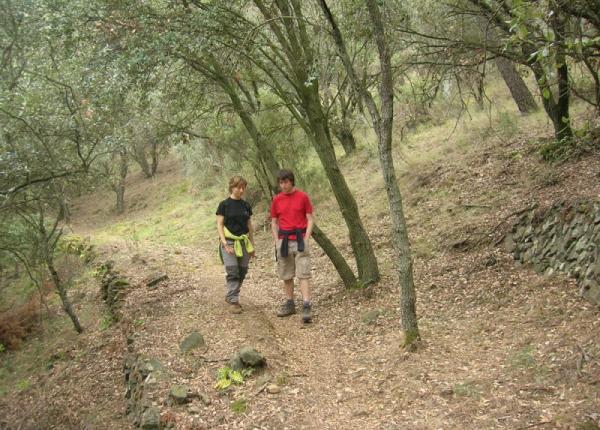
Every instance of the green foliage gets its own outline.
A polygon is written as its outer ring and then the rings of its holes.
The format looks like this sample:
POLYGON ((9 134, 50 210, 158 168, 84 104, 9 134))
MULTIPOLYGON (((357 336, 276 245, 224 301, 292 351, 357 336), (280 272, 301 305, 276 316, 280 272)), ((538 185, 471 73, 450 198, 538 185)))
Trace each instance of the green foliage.
POLYGON ((570 139, 556 140, 554 139, 541 144, 539 148, 539 152, 543 159, 548 162, 563 162, 570 159, 575 158, 585 152, 589 149, 583 140, 575 138, 568 138, 570 139))
POLYGON ((230 408, 233 412, 238 413, 242 413, 246 412, 247 408, 247 401, 244 399, 238 399, 230 404, 230 408))
POLYGON ((27 390, 31 385, 31 382, 27 379, 21 379, 16 383, 15 387, 19 392, 27 390))
POLYGON ((0 343, 0 353, 5 352, 6 350, 6 348, 4 344, 2 343, 0 343))
POLYGON ((252 369, 245 369, 241 371, 232 370, 228 365, 219 369, 217 375, 217 382, 215 388, 222 390, 229 388, 232 384, 239 385, 243 383, 244 379, 252 375, 252 369))
POLYGON ((497 123, 500 130, 501 135, 507 138, 510 138, 518 134, 519 130, 517 119, 515 114, 507 111, 501 111, 498 115, 497 123))
POLYGON ((103 316, 100 322, 100 330, 104 331, 110 329, 108 328, 112 327, 115 322, 114 317, 108 313, 104 315, 103 316))
POLYGON ((69 254, 77 256, 85 263, 91 262, 96 256, 94 248, 90 242, 89 238, 83 238, 80 236, 72 234, 67 236, 62 236, 59 241, 58 246, 58 250, 66 254, 69 254))
POLYGON ((136 327, 140 327, 144 325, 145 323, 145 319, 141 318, 137 318, 133 321, 133 325, 136 327))

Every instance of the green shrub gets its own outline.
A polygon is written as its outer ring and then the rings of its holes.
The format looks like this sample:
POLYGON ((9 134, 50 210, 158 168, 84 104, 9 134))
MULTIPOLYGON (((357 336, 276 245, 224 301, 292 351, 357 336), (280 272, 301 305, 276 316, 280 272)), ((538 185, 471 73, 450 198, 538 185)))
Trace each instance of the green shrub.
POLYGON ((232 384, 239 385, 243 383, 245 378, 249 377, 252 373, 252 369, 245 369, 241 371, 232 370, 228 365, 219 369, 217 375, 217 382, 215 388, 222 390, 229 388, 232 384))

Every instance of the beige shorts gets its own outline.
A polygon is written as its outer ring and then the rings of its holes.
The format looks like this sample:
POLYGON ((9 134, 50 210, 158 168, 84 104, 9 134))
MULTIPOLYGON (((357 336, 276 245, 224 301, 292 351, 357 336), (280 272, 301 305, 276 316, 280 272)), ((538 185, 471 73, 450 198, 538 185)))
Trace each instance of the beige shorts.
POLYGON ((289 280, 294 278, 294 276, 300 279, 310 279, 311 275, 310 240, 305 241, 305 248, 303 252, 298 252, 298 245, 296 240, 288 240, 288 257, 281 257, 281 249, 282 239, 277 240, 277 269, 278 275, 281 280, 289 280))

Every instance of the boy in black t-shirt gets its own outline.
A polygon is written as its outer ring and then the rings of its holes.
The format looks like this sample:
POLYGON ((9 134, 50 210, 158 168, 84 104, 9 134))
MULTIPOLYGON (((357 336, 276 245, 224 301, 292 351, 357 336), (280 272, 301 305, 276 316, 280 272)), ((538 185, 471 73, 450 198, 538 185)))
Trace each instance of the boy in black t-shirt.
POLYGON ((226 272, 226 302, 230 304, 232 313, 240 313, 242 310, 239 300, 240 289, 248 270, 249 257, 254 256, 253 236, 254 232, 251 220, 252 212, 251 205, 242 199, 248 181, 240 176, 233 176, 229 182, 230 197, 219 203, 216 213, 217 217, 217 228, 220 240, 220 246, 219 250, 226 272))

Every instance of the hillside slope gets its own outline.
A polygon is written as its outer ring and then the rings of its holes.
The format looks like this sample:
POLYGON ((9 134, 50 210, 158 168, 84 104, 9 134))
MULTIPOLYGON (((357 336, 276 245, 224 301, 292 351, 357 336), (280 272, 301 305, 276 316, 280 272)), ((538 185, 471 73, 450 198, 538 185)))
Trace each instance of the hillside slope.
MULTIPOLYGON (((518 267, 500 243, 519 211, 534 202, 543 207, 560 200, 600 198, 600 153, 589 152, 567 162, 551 165, 541 160, 539 150, 549 133, 542 116, 510 117, 511 127, 502 126, 502 117, 491 119, 481 114, 452 133, 452 123, 416 131, 396 152, 414 256, 420 329, 423 339, 414 353, 399 348, 398 287, 395 280, 389 218, 376 155, 368 145, 342 164, 376 249, 383 275, 379 284, 366 290, 345 291, 323 253, 317 251, 314 260, 315 324, 303 327, 296 316, 282 321, 273 316, 282 296, 274 271, 270 235, 262 229, 257 233, 258 253, 242 291, 244 313, 230 316, 223 305, 223 273, 215 258, 215 241, 211 237, 214 203, 223 197, 213 189, 206 193, 193 191, 172 161, 153 182, 135 176, 127 192, 131 203, 126 219, 109 216, 110 196, 78 201, 73 230, 98 242, 102 260, 112 259, 131 285, 122 307, 123 321, 103 329, 96 283, 81 288, 88 293, 76 304, 80 313, 92 308, 85 334, 77 339, 77 349, 62 343, 59 364, 30 378, 31 388, 6 394, 1 401, 7 427, 34 428, 45 420, 59 428, 123 428, 126 423, 122 367, 127 352, 152 357, 164 365, 166 376, 148 386, 149 399, 161 412, 163 421, 181 429, 220 428, 393 429, 570 428, 600 422, 600 311, 577 295, 574 282, 561 274, 545 277, 526 267, 518 267), (243 345, 255 346, 267 359, 267 371, 249 377, 245 383, 222 393, 215 389, 216 372, 243 345), (211 401, 194 400, 188 405, 169 405, 168 394, 173 384, 183 384, 211 401), (194 329, 203 334, 208 349, 182 355, 178 343, 194 329), (156 272, 167 272, 169 279, 150 290, 145 281, 156 272), (277 383, 281 392, 270 394, 265 388, 266 383, 277 383)), ((319 223, 346 254, 351 251, 333 199, 318 195, 315 212, 319 223)))

